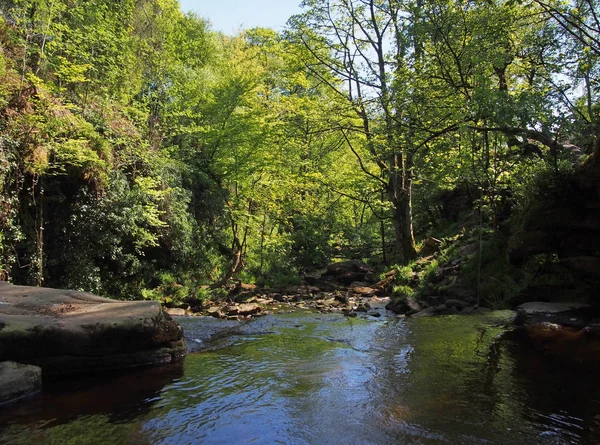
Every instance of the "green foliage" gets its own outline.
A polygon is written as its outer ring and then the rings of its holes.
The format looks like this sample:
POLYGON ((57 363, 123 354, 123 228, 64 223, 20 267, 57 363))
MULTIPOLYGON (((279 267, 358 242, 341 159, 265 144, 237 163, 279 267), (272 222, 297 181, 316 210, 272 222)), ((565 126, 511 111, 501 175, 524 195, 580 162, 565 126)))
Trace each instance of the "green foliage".
POLYGON ((473 289, 479 288, 482 302, 496 309, 504 309, 510 307, 511 301, 527 285, 522 270, 509 264, 506 253, 506 246, 498 236, 493 235, 484 241, 481 250, 481 258, 478 252, 467 260, 462 269, 462 273, 466 284, 473 289))
MULTIPOLYGON (((289 33, 257 28, 232 37, 211 31, 208 20, 182 12, 176 0, 68 2, 67 0, 0 1, 0 276, 17 282, 83 289, 117 297, 179 300, 208 295, 202 285, 235 278, 264 284, 298 283, 300 273, 320 268, 339 255, 407 263, 413 254, 412 225, 421 236, 443 224, 441 195, 459 185, 468 189, 485 224, 500 232, 510 212, 514 221, 543 200, 545 188, 549 200, 576 160, 576 151, 562 140, 580 141, 586 151, 592 150, 598 113, 597 92, 591 87, 598 70, 598 55, 591 46, 537 18, 541 10, 532 11, 516 2, 459 3, 436 1, 416 4, 378 1, 375 16, 360 2, 305 1, 303 14, 292 18, 289 33)), ((473 209, 463 209, 462 221, 447 226, 442 250, 430 264, 398 268, 398 293, 406 293, 416 271, 424 292, 444 265, 456 257, 459 239, 451 238, 461 224, 473 224, 473 209)), ((522 284, 499 259, 502 246, 491 245, 489 262, 510 275, 503 284, 495 283, 492 271, 484 287, 488 300, 499 301, 522 284)), ((590 11, 580 11, 570 26, 585 23, 595 33, 590 11)), ((571 12, 570 5, 550 5, 571 12)))
POLYGON ((403 299, 406 298, 413 296, 415 294, 415 290, 411 287, 406 285, 396 285, 398 286, 394 286, 393 291, 394 295, 398 297, 403 299))

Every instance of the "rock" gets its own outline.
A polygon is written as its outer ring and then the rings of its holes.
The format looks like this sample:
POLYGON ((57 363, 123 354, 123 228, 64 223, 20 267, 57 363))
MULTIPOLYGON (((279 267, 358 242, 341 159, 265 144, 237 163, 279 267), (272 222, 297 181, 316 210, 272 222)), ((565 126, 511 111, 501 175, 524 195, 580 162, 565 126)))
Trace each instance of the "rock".
POLYGON ((476 308, 473 312, 473 314, 480 314, 478 315, 486 314, 492 312, 492 309, 485 307, 478 307, 480 308, 476 308))
POLYGON ((368 297, 373 296, 377 293, 377 290, 370 287, 355 286, 350 290, 355 293, 360 295, 364 297, 368 297))
POLYGON ((349 302, 349 298, 347 295, 343 295, 338 293, 334 296, 335 300, 343 304, 348 304, 349 302))
POLYGON ((600 337, 600 323, 589 323, 583 330, 585 333, 590 335, 591 336, 596 337, 600 337))
POLYGON ((210 306, 206 311, 207 315, 217 318, 224 318, 225 314, 223 310, 224 309, 219 306, 210 306))
POLYGON ((391 302, 385 306, 385 308, 397 314, 410 313, 415 313, 420 311, 423 309, 422 304, 418 302, 415 298, 411 297, 404 298, 400 298, 391 302))
POLYGON ((588 304, 577 302, 555 302, 551 303, 545 302, 528 302, 517 307, 527 315, 540 314, 554 314, 576 310, 587 309, 592 307, 588 304))
POLYGON ((301 286, 297 289, 300 293, 309 294, 317 294, 321 292, 321 288, 316 286, 307 285, 305 286, 301 286))
POLYGON ((360 303, 354 310, 358 312, 363 312, 367 313, 370 308, 370 306, 369 304, 365 302, 366 303, 360 303))
POLYGON ((285 296, 279 293, 272 293, 274 294, 269 294, 269 297, 278 302, 284 302, 288 301, 288 298, 285 296))
POLYGON ((185 309, 181 308, 165 308, 165 310, 169 315, 174 316, 183 316, 187 315, 187 311, 185 309))
POLYGON ((440 313, 443 315, 456 315, 460 313, 459 309, 458 308, 454 306, 449 306, 451 307, 446 306, 444 310, 440 313))
POLYGON ((36 393, 41 389, 42 370, 38 366, 26 365, 8 361, 0 363, 0 403, 5 403, 14 400, 18 398, 36 393))
POLYGON ((144 365, 173 362, 186 354, 186 347, 181 328, 162 308, 158 302, 148 301, 119 301, 107 299, 84 292, 13 285, 0 281, 0 361, 10 360, 40 366, 46 375, 82 372, 95 372, 144 365))
POLYGON ((540 302, 529 302, 518 306, 515 324, 527 327, 535 327, 536 325, 549 324, 581 329, 588 325, 591 319, 590 312, 591 306, 585 303, 573 302, 556 302, 552 303, 540 302))
POLYGON ((366 313, 368 314, 367 315, 377 318, 381 317, 381 313, 377 311, 370 311, 366 313))
POLYGON ((545 354, 563 360, 573 363, 591 363, 598 364, 600 357, 600 339, 594 337, 590 337, 585 331, 575 327, 567 326, 550 322, 543 322, 514 329, 513 334, 519 342, 525 342, 529 343, 545 354))
POLYGON ((237 305, 231 306, 227 308, 227 315, 230 316, 236 315, 239 316, 244 316, 253 315, 258 313, 262 311, 262 307, 258 304, 254 303, 245 303, 237 305))
POLYGON ((321 279, 314 279, 309 280, 305 280, 308 285, 313 286, 314 289, 319 289, 314 291, 316 292, 332 292, 338 289, 338 286, 325 280, 321 279))
POLYGON ((435 306, 441 304, 444 300, 445 299, 441 296, 437 295, 430 295, 425 298, 427 304, 435 306))
POLYGON ((195 297, 189 297, 185 299, 185 301, 188 305, 190 310, 193 312, 201 312, 203 308, 203 301, 195 297))
POLYGON ((455 308, 459 310, 461 310, 469 306, 469 303, 466 302, 462 300, 456 299, 449 299, 445 301, 445 304, 447 308, 455 308))
POLYGON ((262 311, 262 307, 260 305, 253 303, 248 303, 246 304, 240 304, 239 306, 239 310, 238 315, 253 315, 258 313, 262 311))
POLYGON ((336 299, 332 297, 320 301, 325 306, 335 307, 339 307, 341 303, 336 299))
POLYGON ((398 269, 392 269, 384 274, 383 279, 382 279, 371 287, 382 290, 384 289, 391 285, 394 281, 399 272, 398 269))
POLYGON ((442 241, 438 239, 433 237, 429 237, 424 243, 419 253, 419 255, 424 257, 432 255, 436 253, 441 249, 442 241))
POLYGON ((255 302, 262 305, 270 305, 274 303, 275 301, 276 300, 265 298, 257 298, 255 302))
POLYGON ((413 318, 418 318, 431 316, 436 314, 437 310, 433 307, 429 307, 427 308, 422 310, 418 312, 411 315, 410 317, 413 318))
POLYGON ((356 281, 363 281, 369 275, 373 273, 372 269, 362 261, 354 260, 335 263, 328 265, 326 275, 334 277, 338 281, 348 285, 356 281))

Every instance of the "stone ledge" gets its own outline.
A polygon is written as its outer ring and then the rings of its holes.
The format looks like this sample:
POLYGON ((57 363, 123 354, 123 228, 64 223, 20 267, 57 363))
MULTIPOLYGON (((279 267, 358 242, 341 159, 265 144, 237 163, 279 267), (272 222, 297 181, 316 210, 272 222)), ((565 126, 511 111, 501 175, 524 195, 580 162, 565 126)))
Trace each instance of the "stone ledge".
POLYGON ((0 281, 0 361, 10 360, 41 366, 45 374, 63 374, 77 372, 89 372, 171 362, 185 355, 186 348, 181 328, 162 308, 159 303, 147 301, 120 301, 103 298, 89 293, 66 290, 17 286, 0 281))

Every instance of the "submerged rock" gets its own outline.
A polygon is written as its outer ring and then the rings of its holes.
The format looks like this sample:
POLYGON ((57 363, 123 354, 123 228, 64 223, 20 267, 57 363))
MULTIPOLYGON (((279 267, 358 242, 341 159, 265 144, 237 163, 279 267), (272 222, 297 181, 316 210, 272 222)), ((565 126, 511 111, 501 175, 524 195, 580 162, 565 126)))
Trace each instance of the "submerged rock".
POLYGON ((181 328, 162 308, 158 302, 146 301, 120 301, 103 298, 85 292, 14 285, 0 281, 0 361, 10 360, 40 366, 45 375, 103 371, 138 366, 173 362, 186 354, 186 347, 181 328))
POLYGON ((38 366, 26 365, 14 362, 7 361, 0 363, 0 403, 4 403, 9 402, 18 398, 36 393, 41 389, 41 384, 42 370, 38 366))

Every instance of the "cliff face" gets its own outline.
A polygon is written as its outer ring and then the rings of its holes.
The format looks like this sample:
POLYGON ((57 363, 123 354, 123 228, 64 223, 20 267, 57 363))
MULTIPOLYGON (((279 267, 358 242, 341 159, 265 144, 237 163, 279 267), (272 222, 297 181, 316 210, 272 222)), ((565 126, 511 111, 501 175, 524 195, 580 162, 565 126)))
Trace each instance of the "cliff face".
POLYGON ((600 163, 590 156, 590 160, 570 176, 564 178, 553 189, 540 191, 539 202, 528 211, 519 230, 513 236, 508 254, 510 262, 519 266, 536 254, 555 255, 552 273, 557 276, 568 277, 566 281, 556 283, 555 290, 551 285, 547 292, 556 296, 560 300, 562 295, 569 295, 578 299, 587 300, 591 303, 600 303, 598 288, 600 284, 600 163))

